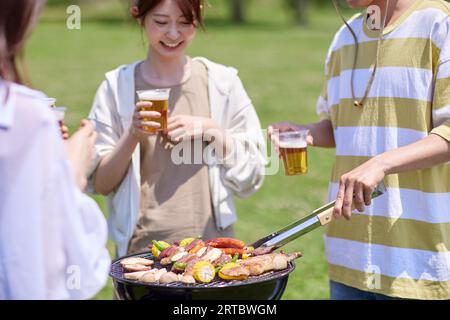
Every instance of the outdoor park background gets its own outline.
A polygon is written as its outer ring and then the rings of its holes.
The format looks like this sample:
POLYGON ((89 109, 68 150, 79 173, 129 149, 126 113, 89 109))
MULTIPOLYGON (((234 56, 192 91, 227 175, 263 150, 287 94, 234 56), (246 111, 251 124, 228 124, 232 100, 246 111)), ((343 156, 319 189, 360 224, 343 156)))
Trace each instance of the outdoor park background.
MULTIPOLYGON (((285 6, 283 0, 250 0, 245 12, 246 24, 235 24, 230 21, 227 0, 209 0, 210 6, 206 6, 206 32, 200 31, 188 53, 192 56, 202 55, 220 63, 236 67, 255 106, 264 129, 272 122, 289 120, 298 123, 316 122, 315 105, 323 80, 323 64, 329 44, 341 23, 333 9, 330 1, 309 3, 307 25, 295 24, 292 13, 285 6)), ((82 12, 81 30, 67 30, 66 25, 66 6, 76 1, 55 1, 49 2, 61 4, 47 6, 28 44, 25 55, 34 87, 59 100, 57 104, 69 107, 66 122, 72 131, 78 126, 80 119, 87 117, 96 89, 104 77, 104 73, 122 64, 126 64, 145 57, 146 49, 144 38, 136 24, 128 18, 126 1, 112 0, 78 1, 82 12)), ((251 198, 237 201, 239 220, 236 226, 237 237, 247 242, 251 242, 290 223, 325 203, 328 183, 332 165, 334 150, 315 149, 309 148, 309 174, 302 176, 286 177, 282 171, 273 176, 267 176, 263 188, 251 198)), ((289 251, 301 251, 305 256, 297 261, 297 268, 291 275, 283 299, 328 299, 327 267, 324 255, 323 230, 316 230, 285 247, 289 251)), ((96 299, 111 299, 113 295, 112 283, 108 280, 108 285, 97 295, 96 299)), ((103 209, 103 198, 95 197, 103 209)), ((352 13, 348 11, 345 16, 350 17, 352 13)))

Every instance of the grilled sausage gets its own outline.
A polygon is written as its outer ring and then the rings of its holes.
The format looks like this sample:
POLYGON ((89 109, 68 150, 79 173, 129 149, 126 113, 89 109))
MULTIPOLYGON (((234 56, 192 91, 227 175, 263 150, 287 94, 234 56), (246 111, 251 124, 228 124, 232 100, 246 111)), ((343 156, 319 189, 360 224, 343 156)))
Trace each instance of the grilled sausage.
POLYGON ((241 256, 245 253, 244 249, 234 248, 217 248, 220 249, 223 253, 228 254, 234 256, 235 254, 239 254, 241 256))
POLYGON ((233 248, 242 249, 245 247, 245 243, 242 241, 237 239, 231 238, 221 237, 223 238, 214 238, 206 241, 206 244, 213 247, 218 248, 233 248))

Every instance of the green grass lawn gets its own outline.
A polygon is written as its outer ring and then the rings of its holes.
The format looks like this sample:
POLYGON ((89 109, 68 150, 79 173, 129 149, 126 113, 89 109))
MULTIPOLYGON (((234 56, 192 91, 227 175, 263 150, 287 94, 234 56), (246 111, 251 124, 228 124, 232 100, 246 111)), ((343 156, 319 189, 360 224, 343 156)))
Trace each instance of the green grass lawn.
MULTIPOLYGON (((207 9, 207 32, 200 32, 189 52, 192 56, 201 55, 222 63, 236 67, 254 103, 264 127, 272 122, 288 120, 294 122, 305 123, 316 120, 315 103, 321 88, 323 77, 323 63, 329 43, 341 23, 330 7, 312 10, 309 27, 296 27, 289 20, 278 0, 255 0, 249 11, 249 23, 240 27, 228 23, 223 1, 211 0, 213 7, 207 9)), ((126 9, 119 2, 105 3, 99 0, 95 7, 82 7, 82 30, 70 30, 65 27, 65 8, 47 8, 29 43, 26 56, 34 86, 51 96, 58 97, 58 105, 66 105, 69 109, 66 122, 74 130, 80 119, 87 116, 96 90, 103 78, 105 72, 116 67, 145 57, 146 51, 141 33, 137 27, 125 19, 126 9)), ((287 177, 280 171, 277 175, 267 176, 263 188, 251 198, 237 201, 239 220, 236 226, 237 236, 245 241, 251 242, 293 221, 324 203, 333 159, 333 150, 309 150, 310 171, 306 176, 287 177)), ((305 255, 297 262, 297 268, 291 277, 283 299, 328 299, 327 271, 321 229, 289 244, 286 250, 300 250, 305 255)), ((110 282, 95 298, 109 300, 112 296, 112 286, 110 282)), ((97 197, 98 202, 103 206, 103 199, 97 197)))

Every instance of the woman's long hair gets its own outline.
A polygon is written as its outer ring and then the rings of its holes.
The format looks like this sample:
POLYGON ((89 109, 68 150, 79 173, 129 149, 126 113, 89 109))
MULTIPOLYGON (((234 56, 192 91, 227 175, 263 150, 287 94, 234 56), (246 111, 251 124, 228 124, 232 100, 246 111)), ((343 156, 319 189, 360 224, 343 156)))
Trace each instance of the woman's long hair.
POLYGON ((0 0, 0 77, 8 81, 23 84, 23 75, 19 70, 19 65, 18 61, 23 50, 26 38, 37 20, 40 10, 45 2, 45 0, 0 0))

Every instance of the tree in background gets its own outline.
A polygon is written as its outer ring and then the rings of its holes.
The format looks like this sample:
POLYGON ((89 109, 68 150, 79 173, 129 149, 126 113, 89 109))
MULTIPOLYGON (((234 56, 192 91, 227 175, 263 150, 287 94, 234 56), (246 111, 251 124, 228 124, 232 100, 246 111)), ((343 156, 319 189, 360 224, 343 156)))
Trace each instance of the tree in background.
POLYGON ((293 10, 295 21, 297 23, 301 25, 306 25, 308 22, 308 4, 309 0, 285 0, 289 9, 289 10, 293 10))
POLYGON ((236 23, 244 23, 245 21, 244 11, 243 4, 243 0, 229 0, 231 17, 231 20, 236 23))

